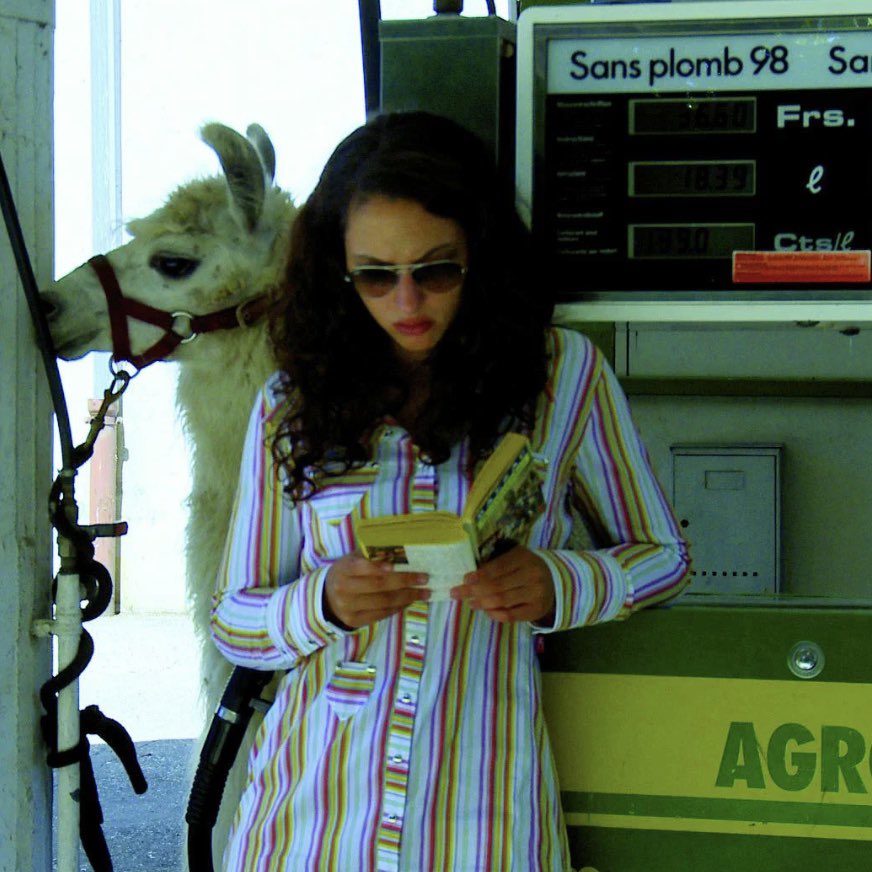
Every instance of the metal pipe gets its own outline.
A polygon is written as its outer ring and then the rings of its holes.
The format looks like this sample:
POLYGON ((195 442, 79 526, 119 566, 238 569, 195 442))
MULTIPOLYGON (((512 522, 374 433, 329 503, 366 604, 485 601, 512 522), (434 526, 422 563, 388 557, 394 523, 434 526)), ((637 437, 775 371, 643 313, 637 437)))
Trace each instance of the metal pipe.
MULTIPOLYGON (((61 569, 58 573, 54 615, 51 631, 57 640, 57 673, 69 665, 76 657, 82 632, 81 603, 82 597, 79 574, 64 567, 75 555, 72 543, 59 536, 58 547, 61 558, 61 569)), ((57 872, 79 872, 80 866, 79 836, 80 822, 79 790, 80 780, 79 762, 75 761, 58 769, 57 782, 57 872)), ((57 748, 60 753, 78 747, 80 739, 79 694, 78 681, 74 681, 58 691, 57 733, 57 748)))
POLYGON ((381 19, 380 0, 358 0, 360 25, 364 85, 365 109, 367 118, 379 112, 381 104, 381 57, 379 35, 379 23, 381 19))
MULTIPOLYGON (((104 414, 102 428, 94 443, 94 448, 91 460, 89 491, 89 525, 112 525, 120 515, 122 451, 120 410, 122 399, 111 404, 104 414)), ((121 599, 120 547, 116 536, 97 538, 95 545, 95 559, 108 569, 113 580, 113 614, 120 613, 121 599)), ((87 401, 89 421, 93 422, 95 416, 102 412, 103 400, 94 398, 87 401)))

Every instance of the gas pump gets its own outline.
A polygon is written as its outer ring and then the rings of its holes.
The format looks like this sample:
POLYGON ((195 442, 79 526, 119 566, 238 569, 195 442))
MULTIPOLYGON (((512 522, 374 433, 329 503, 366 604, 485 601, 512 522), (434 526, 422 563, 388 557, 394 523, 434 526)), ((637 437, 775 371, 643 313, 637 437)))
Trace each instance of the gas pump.
POLYGON ((695 582, 672 608, 648 610, 626 622, 555 635, 546 645, 544 693, 575 865, 607 872, 718 872, 868 868, 872 822, 872 666, 868 547, 845 547, 849 540, 868 540, 864 463, 844 458, 843 434, 854 414, 864 435, 871 374, 864 339, 872 310, 870 193, 872 189, 872 4, 850 0, 747 2, 531 6, 518 19, 517 199, 536 236, 540 257, 559 296, 558 318, 572 324, 613 323, 617 370, 624 379, 639 426, 689 537, 695 582), (847 499, 854 510, 844 517, 837 507, 847 499), (804 523, 814 516, 812 545, 804 523))
POLYGON ((692 587, 673 606, 640 612, 629 621, 554 635, 545 646, 543 689, 575 867, 600 872, 866 870, 872 836, 872 655, 866 642, 872 628, 872 598, 866 577, 872 484, 862 446, 872 437, 872 278, 870 274, 872 167, 872 7, 868 0, 578 4, 529 0, 515 23, 441 19, 381 24, 381 109, 423 108, 446 114, 493 138, 498 158, 514 148, 519 211, 532 226, 546 285, 558 295, 557 320, 587 332, 612 356, 646 443, 688 535, 695 563, 692 587), (509 114, 516 122, 516 139, 507 145, 503 131, 509 114), (429 58, 412 77, 409 50, 429 58), (488 74, 464 76, 470 64, 488 74), (438 87, 449 70, 453 87, 438 87))

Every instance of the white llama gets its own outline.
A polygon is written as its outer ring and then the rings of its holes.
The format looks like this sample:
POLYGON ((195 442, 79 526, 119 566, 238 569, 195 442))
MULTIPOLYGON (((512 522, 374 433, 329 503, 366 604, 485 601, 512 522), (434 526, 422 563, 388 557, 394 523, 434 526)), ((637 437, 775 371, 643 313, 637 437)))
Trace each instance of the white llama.
MULTIPOLYGON (((270 140, 261 128, 252 124, 245 137, 223 125, 209 124, 201 130, 202 139, 216 151, 225 175, 193 181, 178 188, 157 211, 128 225, 133 240, 106 254, 124 297, 170 313, 184 312, 201 315, 231 308, 269 292, 281 280, 288 253, 289 229, 296 211, 288 195, 273 185, 275 158, 270 140)), ((263 318, 250 326, 214 330, 176 347, 169 356, 180 364, 176 400, 192 454, 192 481, 186 537, 186 591, 201 649, 202 697, 211 718, 231 668, 216 650, 208 635, 210 601, 230 514, 248 414, 257 391, 274 367, 266 336, 263 318)), ((44 290, 43 294, 58 355, 73 360, 93 351, 113 350, 107 299, 94 268, 86 263, 44 290)), ((164 330, 138 320, 127 319, 133 356, 152 346, 164 336, 164 330)), ((238 797, 242 761, 238 760, 215 834, 217 846, 238 797)), ((185 319, 177 319, 177 329, 186 331, 185 319)))

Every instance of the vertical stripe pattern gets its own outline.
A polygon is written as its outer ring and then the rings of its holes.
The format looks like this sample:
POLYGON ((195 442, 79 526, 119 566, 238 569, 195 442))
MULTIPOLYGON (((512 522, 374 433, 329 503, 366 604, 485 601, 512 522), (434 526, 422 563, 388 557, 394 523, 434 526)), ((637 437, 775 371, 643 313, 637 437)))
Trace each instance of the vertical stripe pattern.
POLYGON ((557 782, 540 701, 540 677, 535 653, 536 635, 622 617, 677 593, 688 574, 685 546, 632 423, 625 399, 601 354, 581 335, 554 328, 549 334, 550 378, 537 410, 533 449, 547 460, 544 484, 546 509, 529 534, 528 545, 548 563, 558 603, 552 627, 498 623, 456 602, 417 603, 401 614, 354 632, 343 632, 323 617, 323 584, 332 561, 354 549, 352 516, 462 509, 470 485, 464 442, 438 468, 427 463, 402 427, 387 418, 372 432, 372 463, 332 479, 308 501, 294 507, 284 501, 265 439, 278 408, 274 382, 268 383, 252 411, 232 521, 214 597, 212 631, 215 644, 234 664, 286 672, 251 752, 248 781, 223 860, 223 869, 305 872, 565 872, 570 866, 557 782), (582 553, 567 548, 574 513, 583 517, 595 544, 582 553))

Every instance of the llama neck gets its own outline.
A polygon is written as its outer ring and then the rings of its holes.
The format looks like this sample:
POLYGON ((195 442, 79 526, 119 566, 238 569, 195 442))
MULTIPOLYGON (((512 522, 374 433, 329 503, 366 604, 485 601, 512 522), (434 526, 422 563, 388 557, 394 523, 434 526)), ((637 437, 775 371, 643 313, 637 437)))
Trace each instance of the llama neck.
POLYGON ((192 453, 192 473, 193 491, 207 489, 226 490, 228 478, 237 474, 247 422, 256 394, 275 365, 269 352, 264 328, 259 326, 245 333, 242 337, 236 336, 228 343, 227 354, 210 355, 209 363, 181 361, 176 395, 177 403, 192 453))

